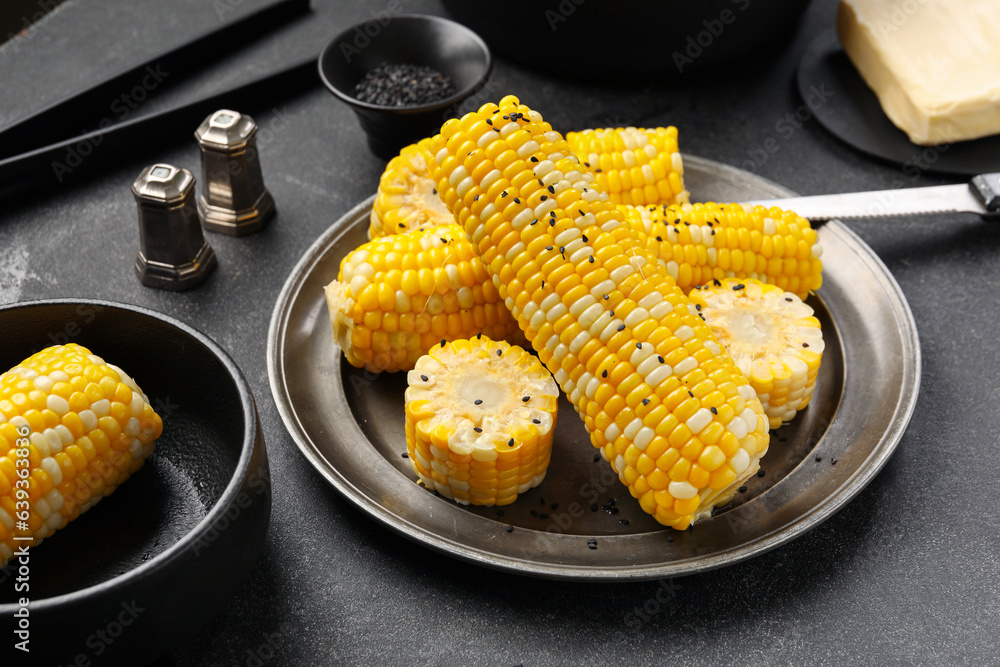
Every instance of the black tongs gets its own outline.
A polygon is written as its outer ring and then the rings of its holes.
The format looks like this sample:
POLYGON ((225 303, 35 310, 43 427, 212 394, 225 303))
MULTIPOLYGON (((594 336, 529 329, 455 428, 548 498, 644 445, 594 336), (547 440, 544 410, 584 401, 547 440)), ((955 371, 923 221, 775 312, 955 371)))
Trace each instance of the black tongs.
POLYGON ((205 32, 186 42, 71 95, 0 130, 0 198, 38 186, 57 185, 84 172, 93 170, 157 142, 192 132, 205 116, 221 107, 240 108, 259 105, 262 90, 271 98, 300 91, 318 82, 314 56, 210 96, 137 117, 125 112, 135 105, 141 88, 142 98, 165 81, 172 83, 183 72, 243 47, 251 41, 309 11, 309 0, 280 0, 275 3, 205 32), (91 129, 80 132, 90 122, 91 129))

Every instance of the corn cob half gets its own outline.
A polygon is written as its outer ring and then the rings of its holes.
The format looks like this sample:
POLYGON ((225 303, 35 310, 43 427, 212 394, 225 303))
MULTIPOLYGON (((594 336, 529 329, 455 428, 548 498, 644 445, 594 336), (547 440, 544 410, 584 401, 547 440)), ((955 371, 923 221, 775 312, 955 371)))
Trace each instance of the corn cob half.
POLYGON ((567 133, 566 140, 572 153, 578 157, 586 168, 594 174, 597 185, 614 203, 640 206, 649 205, 687 203, 690 195, 683 185, 683 160, 678 148, 676 128, 671 126, 651 129, 630 127, 595 129, 567 133))
POLYGON ((503 303, 482 262, 460 227, 449 224, 375 239, 363 245, 344 258, 338 280, 326 285, 325 292, 333 333, 350 364, 373 372, 409 370, 422 355, 439 342, 471 337, 480 333, 499 340, 508 337, 521 339, 517 324, 503 303))
POLYGON ((583 171, 561 135, 511 95, 462 118, 448 121, 433 141, 434 163, 430 166, 443 199, 476 245, 498 290, 531 343, 584 420, 592 440, 645 510, 664 524, 681 530, 733 495, 740 482, 754 472, 768 445, 767 421, 752 388, 662 265, 635 238, 616 208, 583 171))
POLYGON ((79 345, 69 344, 45 348, 0 376, 0 556, 5 564, 18 545, 36 546, 112 492, 135 472, 152 452, 163 424, 136 383, 125 373, 79 345), (15 540, 15 536, 32 538, 26 541, 15 540))
POLYGON ((790 420, 810 402, 818 375, 824 346, 820 324, 813 314, 814 310, 795 295, 755 280, 729 278, 708 284, 691 292, 690 297, 717 337, 755 390, 773 429, 790 420))
POLYGON ((694 286, 729 277, 760 280, 805 298, 822 285, 822 249, 817 233, 807 220, 790 211, 759 206, 749 210, 738 204, 699 203, 674 206, 622 207, 621 213, 642 238, 647 249, 662 262, 681 288, 688 293, 694 286))
POLYGON ((558 387, 538 359, 521 348, 482 336, 434 346, 409 373, 406 394, 406 438, 410 462, 424 485, 461 504, 486 505, 505 505, 513 502, 518 495, 542 483, 549 463, 557 413, 558 387))
POLYGON ((373 239, 388 235, 401 233, 415 229, 454 223, 452 216, 438 195, 435 183, 429 178, 427 162, 430 158, 427 148, 430 139, 426 139, 406 147, 389 162, 381 177, 370 217, 369 238, 373 239))

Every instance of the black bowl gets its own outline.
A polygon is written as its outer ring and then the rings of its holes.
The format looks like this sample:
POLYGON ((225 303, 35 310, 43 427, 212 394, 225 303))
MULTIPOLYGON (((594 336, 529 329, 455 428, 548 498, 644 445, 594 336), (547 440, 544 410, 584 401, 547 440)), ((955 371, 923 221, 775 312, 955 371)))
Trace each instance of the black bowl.
POLYGON ((535 71, 593 82, 619 83, 684 78, 722 71, 724 64, 741 62, 774 52, 792 40, 794 30, 810 0, 705 0, 683 2, 666 0, 540 0, 527 7, 507 10, 485 0, 444 0, 447 10, 459 21, 480 33, 497 53, 535 71))
MULTIPOLYGON (((42 348, 65 342, 79 343, 132 375, 164 421, 163 434, 147 463, 115 492, 29 552, 30 592, 15 592, 18 559, 12 559, 0 585, 0 618, 9 619, 18 609, 18 597, 30 596, 30 654, 20 654, 21 664, 143 664, 173 649, 200 630, 221 611, 251 571, 263 547, 271 506, 270 480, 264 442, 251 392, 237 366, 218 345, 186 324, 143 308, 103 301, 57 300, 0 305, 0 366, 4 371, 42 348)), ((17 639, 8 633, 8 647, 17 639)))
POLYGON ((444 122, 455 115, 460 104, 483 86, 492 69, 492 58, 489 49, 480 37, 464 26, 443 18, 420 15, 398 15, 369 21, 348 28, 332 40, 319 56, 319 74, 326 87, 355 111, 367 136, 370 149, 382 159, 390 159, 404 146, 436 133, 444 122), (391 107, 363 102, 353 97, 352 91, 365 74, 384 62, 429 66, 450 77, 458 91, 440 102, 421 106, 391 107))

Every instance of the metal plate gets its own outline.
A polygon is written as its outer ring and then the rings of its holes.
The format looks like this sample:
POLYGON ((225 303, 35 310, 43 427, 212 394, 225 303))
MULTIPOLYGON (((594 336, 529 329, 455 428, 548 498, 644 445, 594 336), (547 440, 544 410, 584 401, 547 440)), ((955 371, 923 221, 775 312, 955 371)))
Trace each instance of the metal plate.
MULTIPOLYGON (((692 573, 732 564, 788 542, 831 516, 860 491, 883 466, 901 439, 917 398, 920 369, 919 346, 914 321, 898 285, 871 249, 839 222, 831 222, 820 229, 824 252, 824 285, 810 301, 822 322, 827 347, 813 404, 787 426, 772 434, 771 449, 762 461, 765 476, 754 479, 729 507, 683 533, 664 528, 643 512, 605 462, 597 460, 583 424, 563 397, 547 480, 504 509, 461 507, 415 484, 405 453, 403 397, 405 374, 374 375, 346 364, 332 339, 322 287, 336 277, 341 258, 364 241, 372 198, 347 213, 316 241, 293 270, 276 303, 268 336, 268 371, 274 400, 293 440, 320 474, 362 510, 408 538, 477 564, 524 574, 562 579, 611 580, 648 579, 692 573), (587 546, 596 537, 597 549, 587 546)), ((718 201, 788 196, 793 193, 766 180, 723 164, 686 156, 685 183, 698 198, 718 201)))

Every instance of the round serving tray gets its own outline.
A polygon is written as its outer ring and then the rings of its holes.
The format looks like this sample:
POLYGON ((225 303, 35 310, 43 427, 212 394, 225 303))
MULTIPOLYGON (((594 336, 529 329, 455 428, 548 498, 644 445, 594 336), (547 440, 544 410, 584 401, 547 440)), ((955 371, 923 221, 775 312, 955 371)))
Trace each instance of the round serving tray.
MULTIPOLYGON (((813 403, 790 424, 773 433, 771 447, 762 462, 763 476, 753 478, 732 504, 683 533, 664 528, 643 512, 606 463, 596 458, 586 430, 564 397, 547 479, 504 509, 461 507, 417 485, 405 453, 403 397, 406 374, 372 374, 346 364, 332 337, 322 286, 336 278, 341 258, 365 241, 372 198, 367 199, 334 223, 306 252, 292 272, 278 298, 271 321, 268 342, 268 369, 271 389, 281 417, 300 451, 325 479, 365 512, 403 535, 434 549, 487 567, 549 578, 603 581, 658 578, 699 572, 738 562, 792 540, 836 513, 878 473, 899 443, 916 402, 920 372, 919 344, 913 318, 897 283, 871 249, 844 226, 834 221, 819 229, 824 249, 824 285, 810 301, 822 323, 827 346, 813 403)), ((685 185, 701 200, 733 201, 790 196, 790 191, 759 177, 709 160, 686 156, 685 185)))

